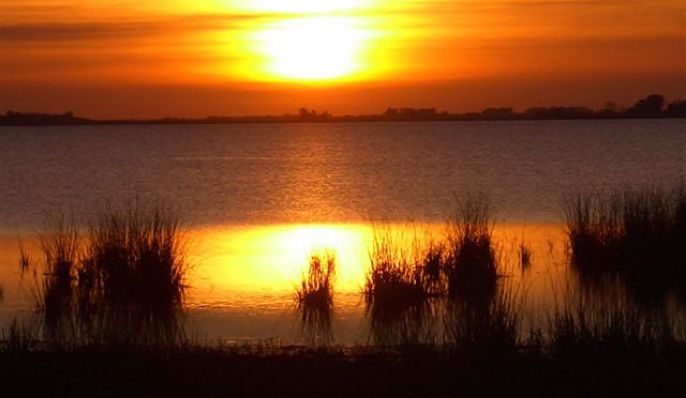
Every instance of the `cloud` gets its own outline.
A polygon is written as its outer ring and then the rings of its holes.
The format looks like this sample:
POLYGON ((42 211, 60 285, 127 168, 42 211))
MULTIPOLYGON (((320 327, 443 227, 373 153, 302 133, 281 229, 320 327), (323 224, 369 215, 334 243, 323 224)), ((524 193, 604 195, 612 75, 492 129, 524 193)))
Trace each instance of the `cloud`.
POLYGON ((136 38, 146 36, 165 35, 170 33, 217 30, 238 29, 240 22, 271 18, 275 15, 265 14, 204 14, 169 18, 149 19, 82 22, 52 22, 40 23, 6 24, 0 27, 0 40, 6 43, 69 42, 128 38, 136 38))

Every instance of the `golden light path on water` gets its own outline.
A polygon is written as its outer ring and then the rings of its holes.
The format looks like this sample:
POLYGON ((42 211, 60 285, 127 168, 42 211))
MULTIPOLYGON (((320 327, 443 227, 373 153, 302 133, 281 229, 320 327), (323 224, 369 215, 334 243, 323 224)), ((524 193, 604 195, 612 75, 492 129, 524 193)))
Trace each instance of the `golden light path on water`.
MULTIPOLYGON (((446 224, 425 224, 419 225, 403 224, 381 225, 357 224, 297 224, 291 225, 241 226, 214 227, 189 231, 190 247, 190 263, 194 265, 191 276, 192 291, 189 305, 215 305, 226 302, 234 294, 253 296, 257 299, 293 292, 305 272, 311 255, 328 251, 335 254, 337 267, 335 291, 353 296, 362 291, 370 264, 370 254, 376 237, 391 237, 392 241, 401 245, 405 253, 412 255, 412 250, 431 240, 440 240, 446 233, 446 224)), ((560 225, 536 224, 509 224, 500 226, 494 231, 502 266, 502 272, 508 283, 527 290, 527 296, 539 301, 554 284, 560 284, 560 271, 566 269, 566 260, 564 238, 560 225), (522 273, 519 260, 519 245, 523 240, 534 254, 532 268, 522 273)))
POLYGON ((294 288, 302 275, 312 254, 327 250, 335 254, 338 266, 337 273, 336 288, 342 290, 357 290, 363 280, 368 261, 368 245, 372 237, 371 228, 364 225, 350 224, 348 225, 286 225, 239 227, 221 227, 191 231, 189 235, 193 254, 190 258, 191 264, 197 264, 193 272, 193 280, 197 291, 227 291, 233 289, 243 290, 282 291, 294 288))
MULTIPOLYGON (((336 309, 345 312, 360 312, 363 302, 361 294, 370 265, 370 253, 375 237, 391 237, 394 243, 400 243, 406 253, 432 238, 439 239, 445 235, 446 224, 392 224, 388 225, 348 224, 227 225, 185 230, 187 241, 186 259, 192 267, 187 282, 189 288, 186 304, 189 309, 202 308, 260 317, 266 314, 279 312, 292 307, 295 289, 305 272, 311 255, 327 250, 336 255, 337 273, 334 285, 336 309)), ((527 311, 536 312, 543 306, 550 308, 555 294, 560 294, 567 282, 568 261, 564 234, 561 224, 508 224, 500 223, 495 230, 494 236, 501 265, 502 285, 514 290, 527 300, 527 311), (531 267, 524 271, 520 267, 518 247, 522 240, 533 254, 531 267)), ((3 286, 4 299, 0 306, 1 317, 12 318, 12 311, 31 311, 33 303, 31 293, 31 275, 22 276, 19 270, 19 241, 37 265, 42 257, 40 245, 34 235, 2 236, 0 240, 0 282, 3 286)))

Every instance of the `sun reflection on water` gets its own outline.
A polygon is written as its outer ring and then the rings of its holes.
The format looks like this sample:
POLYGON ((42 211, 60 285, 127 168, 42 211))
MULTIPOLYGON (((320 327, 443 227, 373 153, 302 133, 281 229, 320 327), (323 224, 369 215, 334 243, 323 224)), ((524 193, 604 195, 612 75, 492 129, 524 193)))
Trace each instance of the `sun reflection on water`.
POLYGON ((337 270, 336 289, 340 291, 355 291, 359 289, 363 280, 368 260, 368 248, 373 233, 369 226, 356 224, 328 225, 305 224, 303 225, 281 225, 269 226, 216 228, 194 231, 192 235, 194 244, 192 262, 204 265, 197 267, 193 277, 197 292, 201 294, 200 300, 214 296, 218 293, 234 290, 271 292, 292 290, 302 275, 311 254, 317 251, 327 250, 335 253, 338 265, 337 270))
MULTIPOLYGON (((337 266, 334 285, 336 306, 353 307, 360 304, 362 290, 370 263, 370 254, 375 234, 387 229, 393 232, 395 241, 404 241, 410 247, 417 242, 417 236, 440 238, 445 231, 445 223, 421 225, 401 224, 388 225, 350 224, 229 225, 187 230, 189 245, 187 256, 192 268, 188 282, 190 289, 187 303, 190 307, 207 306, 218 308, 239 308, 246 311, 250 308, 271 311, 291 305, 295 289, 307 267, 311 254, 327 250, 335 254, 337 266)), ((531 302, 543 303, 550 298, 553 285, 564 286, 567 259, 563 231, 560 225, 502 224, 494 230, 508 283, 524 286, 531 302), (525 273, 518 268, 518 244, 523 239, 532 252, 532 266, 525 273)), ((0 237, 0 280, 4 288, 3 308, 29 308, 31 301, 25 292, 18 268, 19 249, 17 237, 0 237)), ((39 241, 27 238, 22 240, 22 245, 36 262, 42 257, 39 241)))
MULTIPOLYGON (((335 291, 347 297, 357 295, 363 287, 370 262, 370 250, 379 227, 368 224, 293 224, 289 225, 237 226, 218 227, 191 231, 192 243, 191 260, 196 266, 192 275, 193 292, 190 305, 220 305, 231 300, 239 295, 253 301, 283 301, 286 296, 293 294, 313 253, 328 251, 335 253, 337 265, 335 291)), ((532 225, 502 225, 495 231, 504 272, 510 281, 525 283, 527 289, 537 300, 547 295, 552 280, 560 277, 550 274, 556 270, 554 265, 564 265, 565 259, 560 226, 532 225), (532 269, 526 272, 527 281, 519 268, 517 249, 522 237, 534 253, 532 269)), ((429 237, 440 238, 445 233, 445 224, 438 223, 419 226, 402 224, 382 227, 394 232, 394 240, 406 242, 409 251, 419 240, 429 237)))

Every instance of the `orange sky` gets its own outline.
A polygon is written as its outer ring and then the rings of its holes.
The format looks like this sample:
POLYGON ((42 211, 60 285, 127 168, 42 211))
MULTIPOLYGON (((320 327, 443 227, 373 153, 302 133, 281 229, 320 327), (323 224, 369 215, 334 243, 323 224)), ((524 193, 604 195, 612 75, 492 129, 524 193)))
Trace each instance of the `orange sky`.
POLYGON ((485 0, 420 0, 402 1, 380 0, 155 0, 1 0, 0 5, 0 110, 59 112, 70 110, 88 117, 136 117, 191 116, 283 113, 304 106, 337 113, 377 113, 389 106, 430 106, 453 111, 479 110, 487 106, 584 105, 598 107, 608 100, 627 105, 652 92, 664 93, 669 99, 686 96, 686 12, 683 0, 485 0))

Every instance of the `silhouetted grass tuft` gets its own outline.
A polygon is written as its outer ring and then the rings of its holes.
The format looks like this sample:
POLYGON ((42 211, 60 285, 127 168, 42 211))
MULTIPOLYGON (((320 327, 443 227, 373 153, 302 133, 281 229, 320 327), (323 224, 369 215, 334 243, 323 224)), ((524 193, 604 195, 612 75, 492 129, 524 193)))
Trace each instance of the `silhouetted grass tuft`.
POLYGON ((47 232, 39 236, 44 257, 43 276, 39 283, 36 300, 43 319, 46 338, 55 343, 88 343, 100 340, 123 342, 143 341, 150 342, 178 337, 177 315, 183 303, 185 288, 184 280, 189 268, 183 257, 183 238, 179 230, 177 218, 165 207, 145 207, 137 203, 121 210, 108 209, 100 213, 95 221, 86 229, 82 229, 74 222, 66 222, 64 216, 50 223, 47 232))
POLYGON ((520 263, 520 268, 523 272, 527 270, 531 267, 532 257, 532 252, 530 248, 522 241, 518 247, 518 251, 520 263))
POLYGON ((308 271, 303 277, 301 284, 296 290, 296 303, 303 327, 303 331, 311 341, 320 340, 327 342, 332 340, 331 326, 334 300, 334 289, 333 285, 336 271, 336 259, 334 253, 326 252, 322 254, 313 254, 310 259, 308 271))
POLYGON ((487 303, 494 296, 497 284, 498 274, 497 262, 492 235, 494 224, 489 201, 483 197, 472 197, 460 203, 456 218, 451 223, 450 234, 449 238, 451 251, 445 269, 448 285, 449 296, 467 301, 487 303))
POLYGON ((39 238, 44 258, 43 278, 39 285, 37 297, 38 310, 42 313, 47 338, 52 341, 60 341, 75 337, 75 320, 73 316, 73 309, 78 303, 75 295, 76 275, 81 253, 81 239, 77 227, 62 216, 48 221, 46 234, 41 234, 39 238))
POLYGON ((91 226, 87 256, 79 270, 81 279, 93 286, 107 303, 115 305, 133 305, 146 307, 153 311, 164 311, 181 305, 185 289, 184 278, 188 267, 183 257, 183 244, 177 218, 167 209, 159 207, 153 208, 134 207, 130 209, 120 210, 109 210, 100 214, 95 224, 91 226))
POLYGON ((443 253, 440 246, 432 245, 426 250, 416 249, 417 253, 410 253, 407 249, 408 243, 388 230, 376 230, 370 257, 370 267, 363 293, 365 300, 367 311, 370 316, 372 336, 375 342, 382 345, 420 343, 430 339, 427 328, 430 322, 432 305, 430 301, 440 294, 440 284, 443 253))
POLYGON ((669 290, 686 291, 686 229, 685 225, 686 191, 682 184, 668 190, 658 187, 618 190, 608 195, 597 192, 576 195, 568 199, 566 205, 567 234, 571 245, 573 267, 584 279, 595 279, 610 274, 618 276, 643 303, 662 303, 669 290))
POLYGON ((19 264, 20 270, 22 274, 24 273, 31 268, 31 266, 32 260, 30 255, 26 252, 21 244, 20 245, 20 251, 19 264))

